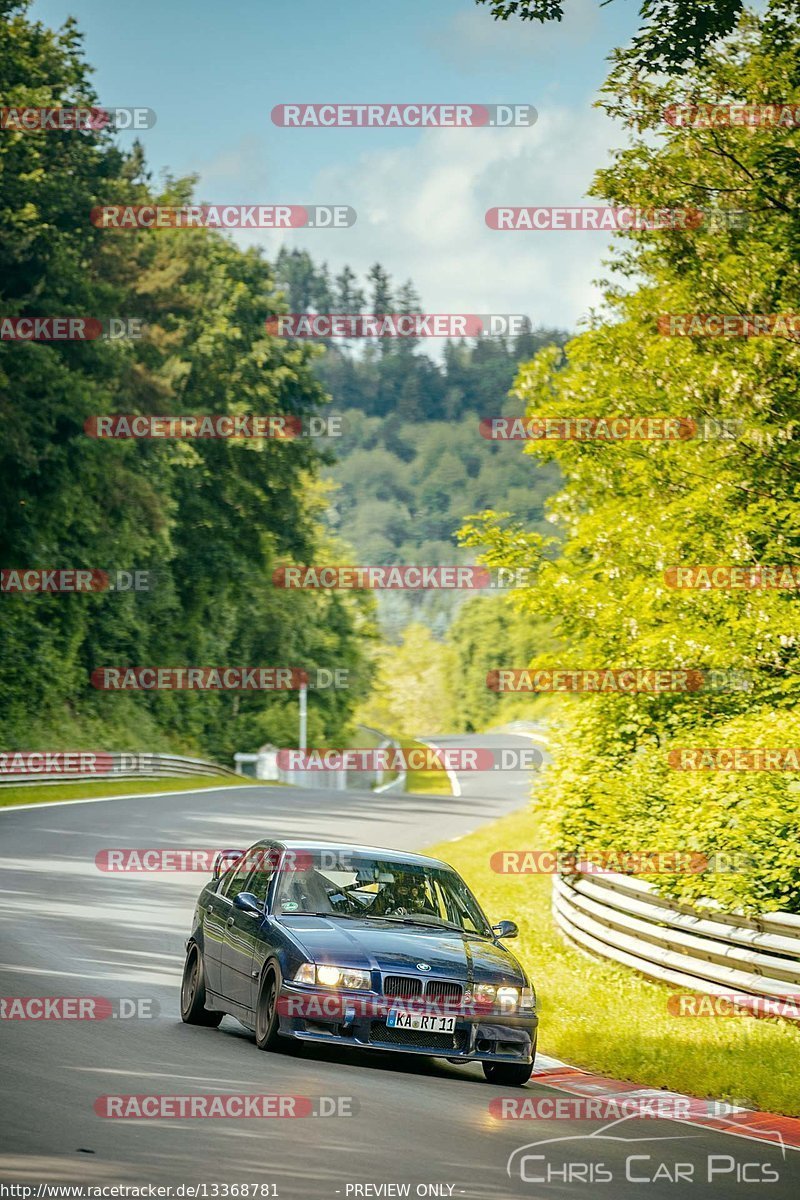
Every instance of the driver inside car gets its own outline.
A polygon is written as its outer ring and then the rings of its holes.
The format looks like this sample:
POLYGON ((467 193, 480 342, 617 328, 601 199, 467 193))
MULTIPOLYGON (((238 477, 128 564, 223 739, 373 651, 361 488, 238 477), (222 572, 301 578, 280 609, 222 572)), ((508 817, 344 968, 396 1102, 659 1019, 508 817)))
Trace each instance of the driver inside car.
POLYGON ((313 868, 294 870, 290 881, 285 889, 282 902, 285 909, 292 905, 300 912, 325 913, 334 911, 331 894, 322 875, 313 868))
POLYGON ((370 912, 380 915, 395 915, 424 914, 437 915, 428 897, 424 875, 407 872, 394 872, 391 882, 386 882, 371 906, 370 912))

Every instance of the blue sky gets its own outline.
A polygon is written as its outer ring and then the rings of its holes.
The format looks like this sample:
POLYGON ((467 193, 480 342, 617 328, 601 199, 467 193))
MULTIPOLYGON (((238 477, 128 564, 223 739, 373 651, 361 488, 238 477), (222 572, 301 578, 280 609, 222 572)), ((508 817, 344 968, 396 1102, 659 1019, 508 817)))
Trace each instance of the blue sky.
POLYGON ((241 242, 259 242, 272 254, 282 241, 305 249, 337 271, 347 261, 361 274, 378 258, 399 281, 412 276, 429 311, 521 312, 542 323, 574 326, 597 299, 591 280, 599 274, 608 243, 601 233, 497 233, 484 227, 483 212, 493 205, 584 204, 593 171, 624 138, 619 128, 591 106, 606 72, 609 49, 627 41, 637 25, 638 3, 620 0, 601 8, 597 0, 567 0, 568 15, 562 24, 494 23, 488 9, 469 0, 287 0, 240 0, 231 4, 142 0, 132 6, 100 0, 35 0, 31 15, 52 26, 77 17, 102 104, 147 106, 158 112, 157 126, 141 134, 152 172, 198 173, 198 198, 217 203, 348 203, 356 209, 359 221, 351 230, 238 233, 241 242), (269 115, 276 103, 322 101, 531 103, 540 116, 533 129, 279 129, 269 115))

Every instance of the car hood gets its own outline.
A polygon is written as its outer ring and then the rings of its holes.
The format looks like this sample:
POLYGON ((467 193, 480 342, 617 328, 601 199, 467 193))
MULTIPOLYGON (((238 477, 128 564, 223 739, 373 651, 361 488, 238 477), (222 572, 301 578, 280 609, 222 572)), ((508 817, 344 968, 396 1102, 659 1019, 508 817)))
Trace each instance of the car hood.
POLYGON ((283 914, 281 924, 306 953, 309 960, 319 963, 329 962, 337 965, 424 977, 417 964, 422 961, 432 968, 423 975, 432 978, 438 976, 465 982, 490 982, 523 985, 525 980, 523 971, 512 954, 504 947, 488 940, 452 930, 399 925, 388 922, 332 919, 312 916, 288 916, 283 914))

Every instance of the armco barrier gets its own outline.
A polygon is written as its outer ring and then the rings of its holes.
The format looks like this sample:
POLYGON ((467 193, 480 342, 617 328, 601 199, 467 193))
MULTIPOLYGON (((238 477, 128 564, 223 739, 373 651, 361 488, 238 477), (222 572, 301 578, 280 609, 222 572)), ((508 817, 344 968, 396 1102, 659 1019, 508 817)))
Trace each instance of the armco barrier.
MULTIPOLYGON (((222 765, 200 759, 153 753, 113 752, 103 755, 103 759, 111 758, 111 769, 92 772, 47 772, 32 770, 16 774, 0 773, 0 787, 27 784, 43 784, 76 781, 119 779, 206 776, 236 776, 236 772, 222 765)), ((28 755, 32 752, 20 752, 28 755)))
POLYGON ((649 882, 620 874, 580 875, 553 877, 553 912, 557 925, 569 940, 585 950, 625 965, 655 979, 715 996, 733 992, 762 999, 790 998, 800 1012, 800 915, 776 912, 752 917, 690 907, 661 897, 649 882))

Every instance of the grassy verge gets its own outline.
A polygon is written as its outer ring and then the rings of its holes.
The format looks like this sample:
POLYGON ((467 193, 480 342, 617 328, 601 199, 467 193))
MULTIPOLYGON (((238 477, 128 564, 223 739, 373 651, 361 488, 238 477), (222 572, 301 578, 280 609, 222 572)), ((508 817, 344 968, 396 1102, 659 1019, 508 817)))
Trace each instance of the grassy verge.
POLYGON ((0 808, 13 805, 42 803, 64 800, 91 798, 168 791, 179 791, 197 788, 239 786, 245 782, 252 786, 258 783, 254 780, 234 779, 230 777, 199 776, 190 778, 150 780, 129 779, 103 782, 99 781, 43 785, 26 785, 0 788, 0 808))
MULTIPOLYGON (((431 770, 409 770, 407 774, 405 791, 408 793, 423 794, 452 795, 452 790, 447 772, 442 768, 431 770)), ((424 743, 408 738, 398 738, 402 749, 426 749, 424 743)))
POLYGON ((672 1017, 667 1010, 667 998, 674 989, 648 980, 625 968, 587 956, 566 944, 557 929, 550 913, 551 880, 549 876, 495 874, 488 862, 493 851, 537 845, 534 815, 526 809, 459 840, 430 847, 429 852, 455 865, 475 892, 491 920, 514 919, 520 927, 520 940, 510 945, 534 981, 540 1000, 540 1050, 583 1068, 638 1083, 796 1116, 800 1114, 800 1092, 792 1063, 800 1062, 800 1028, 787 1021, 748 1017, 672 1017))

